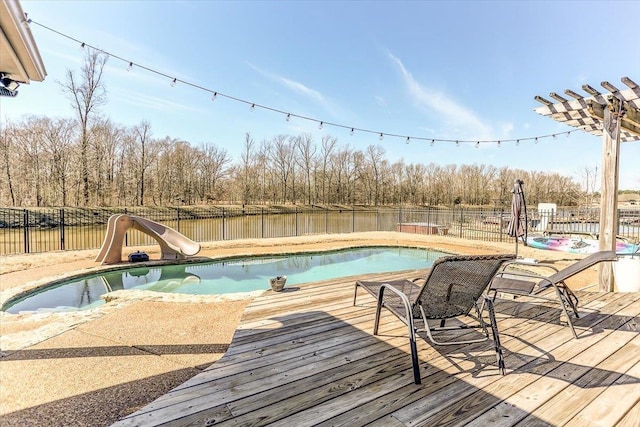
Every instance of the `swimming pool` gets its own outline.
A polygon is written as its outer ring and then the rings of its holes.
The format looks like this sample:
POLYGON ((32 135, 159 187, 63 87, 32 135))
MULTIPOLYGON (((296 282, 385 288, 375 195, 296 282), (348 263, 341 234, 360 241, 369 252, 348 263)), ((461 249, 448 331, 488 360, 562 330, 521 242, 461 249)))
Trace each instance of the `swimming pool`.
POLYGON ((148 267, 141 266, 96 274, 74 279, 41 289, 7 302, 3 308, 8 314, 29 311, 58 311, 88 309, 105 303, 101 296, 109 292, 124 289, 134 289, 200 295, 246 292, 269 289, 269 279, 278 276, 287 276, 286 286, 355 275, 429 268, 435 260, 445 254, 441 252, 426 249, 399 247, 366 247, 327 252, 292 254, 284 256, 260 256, 220 260, 203 263, 194 263, 148 267))

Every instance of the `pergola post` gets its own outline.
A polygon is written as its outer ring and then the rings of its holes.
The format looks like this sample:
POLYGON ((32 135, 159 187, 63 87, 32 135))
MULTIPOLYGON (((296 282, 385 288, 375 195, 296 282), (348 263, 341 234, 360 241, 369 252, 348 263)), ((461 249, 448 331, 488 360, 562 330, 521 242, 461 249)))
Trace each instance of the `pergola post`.
MULTIPOLYGON (((601 86, 611 93, 604 94, 585 83, 581 89, 592 96, 588 98, 567 88, 564 93, 574 99, 570 100, 554 92, 548 95, 558 102, 554 103, 540 96, 533 98, 544 105, 535 109, 538 113, 549 117, 558 122, 572 126, 594 135, 601 136, 603 141, 599 236, 599 250, 616 250, 618 229, 618 208, 617 210, 620 148, 620 143, 640 140, 640 86, 628 77, 622 77, 621 81, 629 89, 619 89, 607 81, 601 82, 601 86)), ((612 262, 604 262, 599 265, 599 291, 614 292, 616 288, 612 262)))
MULTIPOLYGON (((621 102, 614 97, 610 97, 608 106, 603 109, 603 148, 599 231, 599 250, 616 250, 616 239, 618 219, 618 186, 621 118, 624 113, 621 102)), ((604 262, 599 264, 599 291, 610 292, 615 291, 615 278, 613 272, 613 266, 611 262, 604 262)))

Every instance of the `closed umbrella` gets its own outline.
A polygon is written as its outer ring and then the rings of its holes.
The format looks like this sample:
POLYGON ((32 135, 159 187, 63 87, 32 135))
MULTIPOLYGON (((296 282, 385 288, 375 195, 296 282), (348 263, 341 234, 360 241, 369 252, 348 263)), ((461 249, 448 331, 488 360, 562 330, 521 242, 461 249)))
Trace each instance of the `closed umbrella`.
POLYGON ((521 237, 526 246, 527 229, 527 216, 526 205, 523 188, 523 181, 519 180, 516 180, 514 185, 511 209, 511 218, 507 228, 507 234, 512 237, 515 237, 515 254, 518 255, 518 241, 521 237))

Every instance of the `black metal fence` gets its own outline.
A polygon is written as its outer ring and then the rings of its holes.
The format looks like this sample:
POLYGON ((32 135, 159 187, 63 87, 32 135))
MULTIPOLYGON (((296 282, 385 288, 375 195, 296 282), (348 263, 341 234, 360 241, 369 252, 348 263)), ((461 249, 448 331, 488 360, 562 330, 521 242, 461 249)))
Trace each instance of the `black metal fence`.
MULTIPOLYGON (((68 250, 96 249, 101 246, 110 216, 123 213, 141 216, 168 226, 199 242, 245 239, 372 231, 403 231, 426 234, 438 234, 466 239, 490 241, 509 241, 505 231, 510 215, 504 210, 456 207, 452 209, 426 208, 388 208, 299 206, 295 207, 168 207, 114 208, 53 208, 31 209, 0 208, 0 255, 68 250)), ((566 232, 598 233, 599 210, 559 209, 549 212, 530 210, 529 232, 550 230, 566 232)), ((620 209, 617 234, 636 242, 640 240, 640 209, 620 209)), ((130 246, 150 245, 155 243, 151 237, 132 229, 127 234, 125 245, 130 246)))

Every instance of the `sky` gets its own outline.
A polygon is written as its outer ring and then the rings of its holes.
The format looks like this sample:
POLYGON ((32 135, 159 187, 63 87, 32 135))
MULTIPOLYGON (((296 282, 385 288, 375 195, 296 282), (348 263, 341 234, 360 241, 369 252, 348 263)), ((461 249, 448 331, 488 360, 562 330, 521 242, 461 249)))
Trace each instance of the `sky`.
MULTIPOLYGON (((41 27, 38 23, 121 58, 108 60, 104 77, 108 100, 100 111, 119 125, 132 126, 149 121, 153 137, 183 139, 195 145, 212 144, 225 149, 235 162, 239 161, 246 132, 258 143, 278 135, 309 133, 318 144, 324 135, 336 136, 339 146, 365 150, 371 145, 382 147, 389 162, 485 165, 561 173, 585 185, 584 169, 601 171, 602 138, 581 131, 532 141, 512 142, 464 143, 430 142, 417 139, 488 140, 525 139, 575 130, 532 111, 541 105, 533 97, 570 89, 583 94, 580 87, 586 83, 604 92, 602 80, 626 89, 619 79, 626 76, 640 84, 640 34, 631 17, 640 15, 640 1, 504 1, 500 2, 340 1, 37 1, 21 0, 22 8, 34 22, 30 26, 48 74, 44 81, 21 86, 17 97, 0 99, 1 120, 17 120, 29 114, 72 118, 73 110, 60 88, 68 69, 78 74, 85 54, 79 43, 41 27), (292 114, 290 121, 285 114, 258 107, 251 111, 250 103, 292 114), (197 89, 181 82, 171 86, 173 78, 202 87, 197 89), (388 135, 380 141, 379 133, 404 135, 399 139, 388 135), (345 128, 327 125, 320 127, 318 122, 342 124, 345 128), (349 128, 372 130, 350 134, 349 128), (144 70, 142 65, 169 77, 144 70), (220 94, 214 101, 209 90, 220 94)), ((621 144, 619 189, 640 190, 640 140, 621 144)))

